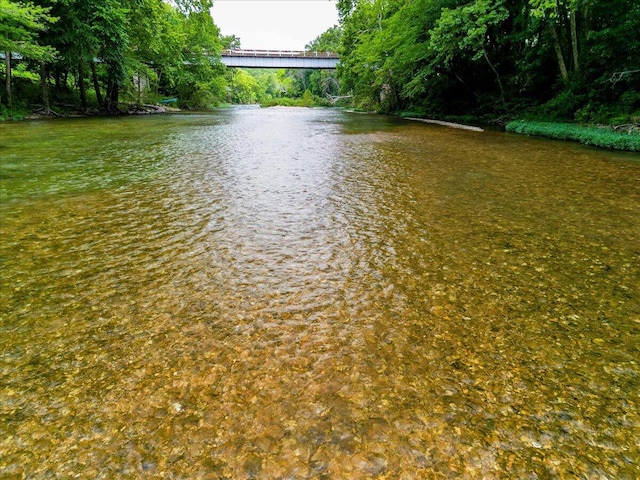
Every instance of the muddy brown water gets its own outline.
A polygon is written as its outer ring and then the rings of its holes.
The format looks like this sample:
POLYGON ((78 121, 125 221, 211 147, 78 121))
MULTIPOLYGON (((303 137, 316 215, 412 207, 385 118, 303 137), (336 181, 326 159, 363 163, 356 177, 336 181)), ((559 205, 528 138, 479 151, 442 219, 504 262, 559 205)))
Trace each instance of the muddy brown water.
POLYGON ((494 132, 470 132, 388 118, 327 110, 235 108, 214 113, 110 119, 84 119, 0 124, 0 308, 0 478, 355 478, 541 478, 636 479, 640 471, 640 156, 494 132))

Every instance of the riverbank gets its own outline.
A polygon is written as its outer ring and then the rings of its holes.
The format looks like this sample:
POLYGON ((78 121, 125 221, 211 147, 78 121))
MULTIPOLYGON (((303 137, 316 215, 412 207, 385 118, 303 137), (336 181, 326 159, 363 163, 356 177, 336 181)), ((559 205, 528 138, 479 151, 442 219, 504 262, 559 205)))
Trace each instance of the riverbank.
POLYGON ((540 122, 519 120, 506 123, 505 131, 532 136, 540 136, 553 139, 578 142, 590 146, 602 148, 636 152, 640 152, 640 128, 636 125, 628 125, 616 127, 610 126, 595 126, 548 122, 540 122))
MULTIPOLYGON (((52 108, 48 114, 44 113, 43 108, 41 107, 29 110, 25 109, 12 109, 10 110, 5 108, 0 110, 0 122, 8 121, 34 120, 56 118, 76 118, 98 116, 113 116, 113 114, 107 114, 97 109, 93 108, 84 111, 80 110, 73 106, 66 106, 56 107, 52 108)), ((121 108, 119 115, 139 115, 158 114, 179 112, 181 109, 165 105, 153 104, 145 104, 141 105, 126 105, 121 108)))
MULTIPOLYGON (((552 122, 518 120, 506 123, 503 127, 505 131, 530 136, 538 136, 553 139, 576 142, 589 146, 606 149, 636 152, 640 152, 640 126, 636 124, 618 126, 606 125, 599 126, 552 122)), ((57 110, 48 115, 43 114, 41 110, 27 111, 8 111, 0 112, 0 121, 11 121, 66 117, 102 116, 106 115, 96 110, 83 112, 75 109, 68 109, 63 111, 57 110)), ((480 132, 484 129, 476 125, 484 123, 465 117, 459 122, 417 117, 406 112, 398 114, 403 119, 480 132)), ((120 111, 122 115, 140 115, 170 113, 182 111, 180 109, 162 105, 143 104, 145 105, 129 105, 120 111)), ((300 107, 323 106, 311 99, 292 99, 284 98, 261 104, 262 107, 285 106, 296 106, 300 107)))
POLYGON ((640 125, 633 123, 622 125, 590 125, 556 122, 550 122, 527 120, 508 121, 500 120, 489 121, 469 116, 457 117, 448 117, 441 119, 425 118, 412 112, 402 112, 397 115, 405 119, 476 131, 482 130, 481 125, 489 125, 495 128, 503 129, 508 132, 532 136, 538 136, 553 139, 576 142, 589 146, 606 149, 636 152, 640 152, 640 125))

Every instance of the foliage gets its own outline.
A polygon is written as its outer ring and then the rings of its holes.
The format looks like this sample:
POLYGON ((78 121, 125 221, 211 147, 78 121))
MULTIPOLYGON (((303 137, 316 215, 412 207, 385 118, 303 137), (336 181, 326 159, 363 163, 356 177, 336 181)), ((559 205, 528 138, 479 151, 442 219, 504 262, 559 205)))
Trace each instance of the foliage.
POLYGON ((419 110, 434 116, 466 115, 502 117, 524 112, 533 117, 593 121, 597 118, 627 116, 638 110, 637 96, 640 75, 640 2, 631 0, 339 0, 338 5, 342 31, 338 74, 343 94, 353 94, 356 104, 383 111, 419 110))
MULTIPOLYGON (((11 109, 14 103, 13 96, 13 66, 12 57, 16 56, 41 62, 51 59, 55 53, 55 49, 48 45, 43 45, 38 42, 38 33, 45 30, 49 24, 57 20, 49 15, 50 8, 46 8, 29 3, 22 4, 11 0, 0 0, 0 51, 4 52, 5 66, 4 71, 6 104, 11 109)), ((17 73, 21 73, 21 78, 29 78, 28 72, 23 69, 18 69, 17 73)))
POLYGON ((306 45, 304 50, 323 52, 337 52, 341 44, 342 38, 342 30, 338 25, 334 25, 306 45))
POLYGON ((325 99, 314 95, 307 89, 302 96, 298 98, 284 97, 268 99, 259 103, 263 107, 284 106, 291 107, 325 107, 329 106, 329 102, 325 99))
POLYGON ((20 53, 23 59, 16 68, 21 78, 42 84, 38 89, 22 88, 18 93, 23 100, 36 104, 39 99, 30 92, 40 92, 43 102, 48 102, 48 90, 52 87, 53 102, 75 102, 82 111, 90 106, 117 114, 121 102, 141 103, 150 98, 178 96, 182 107, 206 107, 218 104, 225 96, 224 68, 218 60, 221 44, 219 32, 210 14, 211 1, 207 0, 181 0, 174 2, 159 0, 35 0, 34 4, 20 4, 10 0, 0 0, 0 49, 20 53))
POLYGON ((30 2, 0 0, 0 51, 20 52, 22 60, 0 70, 7 92, 0 99, 6 107, 11 103, 12 84, 17 104, 57 102, 75 104, 82 110, 94 108, 118 113, 121 103, 143 103, 158 98, 177 97, 180 107, 193 108, 211 107, 222 102, 263 103, 285 98, 302 99, 307 91, 316 101, 341 94, 353 97, 355 108, 388 112, 417 111, 423 116, 471 116, 502 121, 513 117, 559 121, 602 122, 627 122, 638 116, 640 101, 640 3, 636 0, 338 0, 340 22, 307 44, 309 50, 336 51, 342 56, 337 72, 302 70, 228 70, 218 61, 221 48, 239 48, 241 40, 233 35, 222 38, 210 14, 211 0, 34 0, 30 2))
MULTIPOLYGON (((222 48, 239 48, 241 39, 233 35, 222 37, 210 14, 211 0, 179 0, 168 2, 161 0, 38 0, 40 12, 50 11, 60 20, 46 31, 35 29, 29 36, 59 53, 43 67, 36 63, 23 62, 15 69, 20 82, 22 99, 30 103, 39 103, 38 97, 51 89, 52 100, 59 105, 73 103, 81 110, 101 109, 110 113, 119 113, 122 103, 139 104, 169 97, 176 97, 181 108, 206 108, 225 103, 249 103, 268 102, 273 99, 290 98, 305 105, 328 103, 319 98, 338 94, 339 86, 334 72, 305 70, 258 70, 226 69, 218 59, 222 48), (37 83, 41 79, 42 94, 37 83)), ((336 25, 309 43, 308 48, 316 50, 337 50, 341 40, 341 29, 336 25)))
POLYGON ((510 132, 538 136, 542 136, 555 139, 575 141, 587 145, 611 149, 633 151, 640 152, 640 133, 615 131, 611 128, 599 127, 591 127, 579 125, 562 123, 519 121, 515 121, 506 124, 506 130, 510 132))
MULTIPOLYGON (((309 70, 304 72, 305 79, 304 83, 306 91, 307 88, 314 96, 325 98, 339 93, 339 83, 336 77, 336 72, 332 70, 309 70)), ((309 51, 326 52, 337 52, 340 47, 342 39, 342 30, 339 26, 335 25, 321 34, 305 46, 305 49, 309 51)))
POLYGON ((228 82, 231 96, 230 101, 235 104, 256 104, 262 96, 261 85, 257 78, 246 71, 242 69, 234 69, 230 71, 230 78, 228 82))
POLYGON ((13 121, 22 120, 27 117, 29 113, 24 104, 14 104, 12 107, 8 107, 0 103, 0 121, 13 121))
POLYGON ((49 15, 50 8, 39 6, 32 3, 21 3, 10 0, 0 0, 0 51, 17 53, 25 57, 41 60, 51 58, 56 51, 51 46, 38 44, 37 32, 45 30, 49 24, 57 20, 49 15))

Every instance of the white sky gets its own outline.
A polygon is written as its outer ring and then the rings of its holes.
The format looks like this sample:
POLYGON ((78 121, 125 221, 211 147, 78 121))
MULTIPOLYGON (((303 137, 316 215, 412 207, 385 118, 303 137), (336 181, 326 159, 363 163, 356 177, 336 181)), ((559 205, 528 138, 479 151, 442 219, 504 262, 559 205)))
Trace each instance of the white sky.
POLYGON ((303 50, 305 45, 332 26, 338 23, 338 17, 335 0, 214 0, 212 14, 214 21, 221 31, 222 35, 235 35, 240 38, 242 49, 253 49, 303 50))

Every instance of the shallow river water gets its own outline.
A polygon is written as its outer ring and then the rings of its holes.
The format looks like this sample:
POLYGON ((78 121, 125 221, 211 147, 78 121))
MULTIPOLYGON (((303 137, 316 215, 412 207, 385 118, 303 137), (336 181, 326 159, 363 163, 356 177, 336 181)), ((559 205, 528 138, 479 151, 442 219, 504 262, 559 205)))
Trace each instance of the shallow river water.
POLYGON ((414 479, 419 478, 540 479, 544 478, 637 479, 640 472, 640 157, 494 132, 471 132, 387 118, 326 110, 237 108, 213 113, 109 119, 81 119, 0 124, 0 265, 0 478, 414 479))

